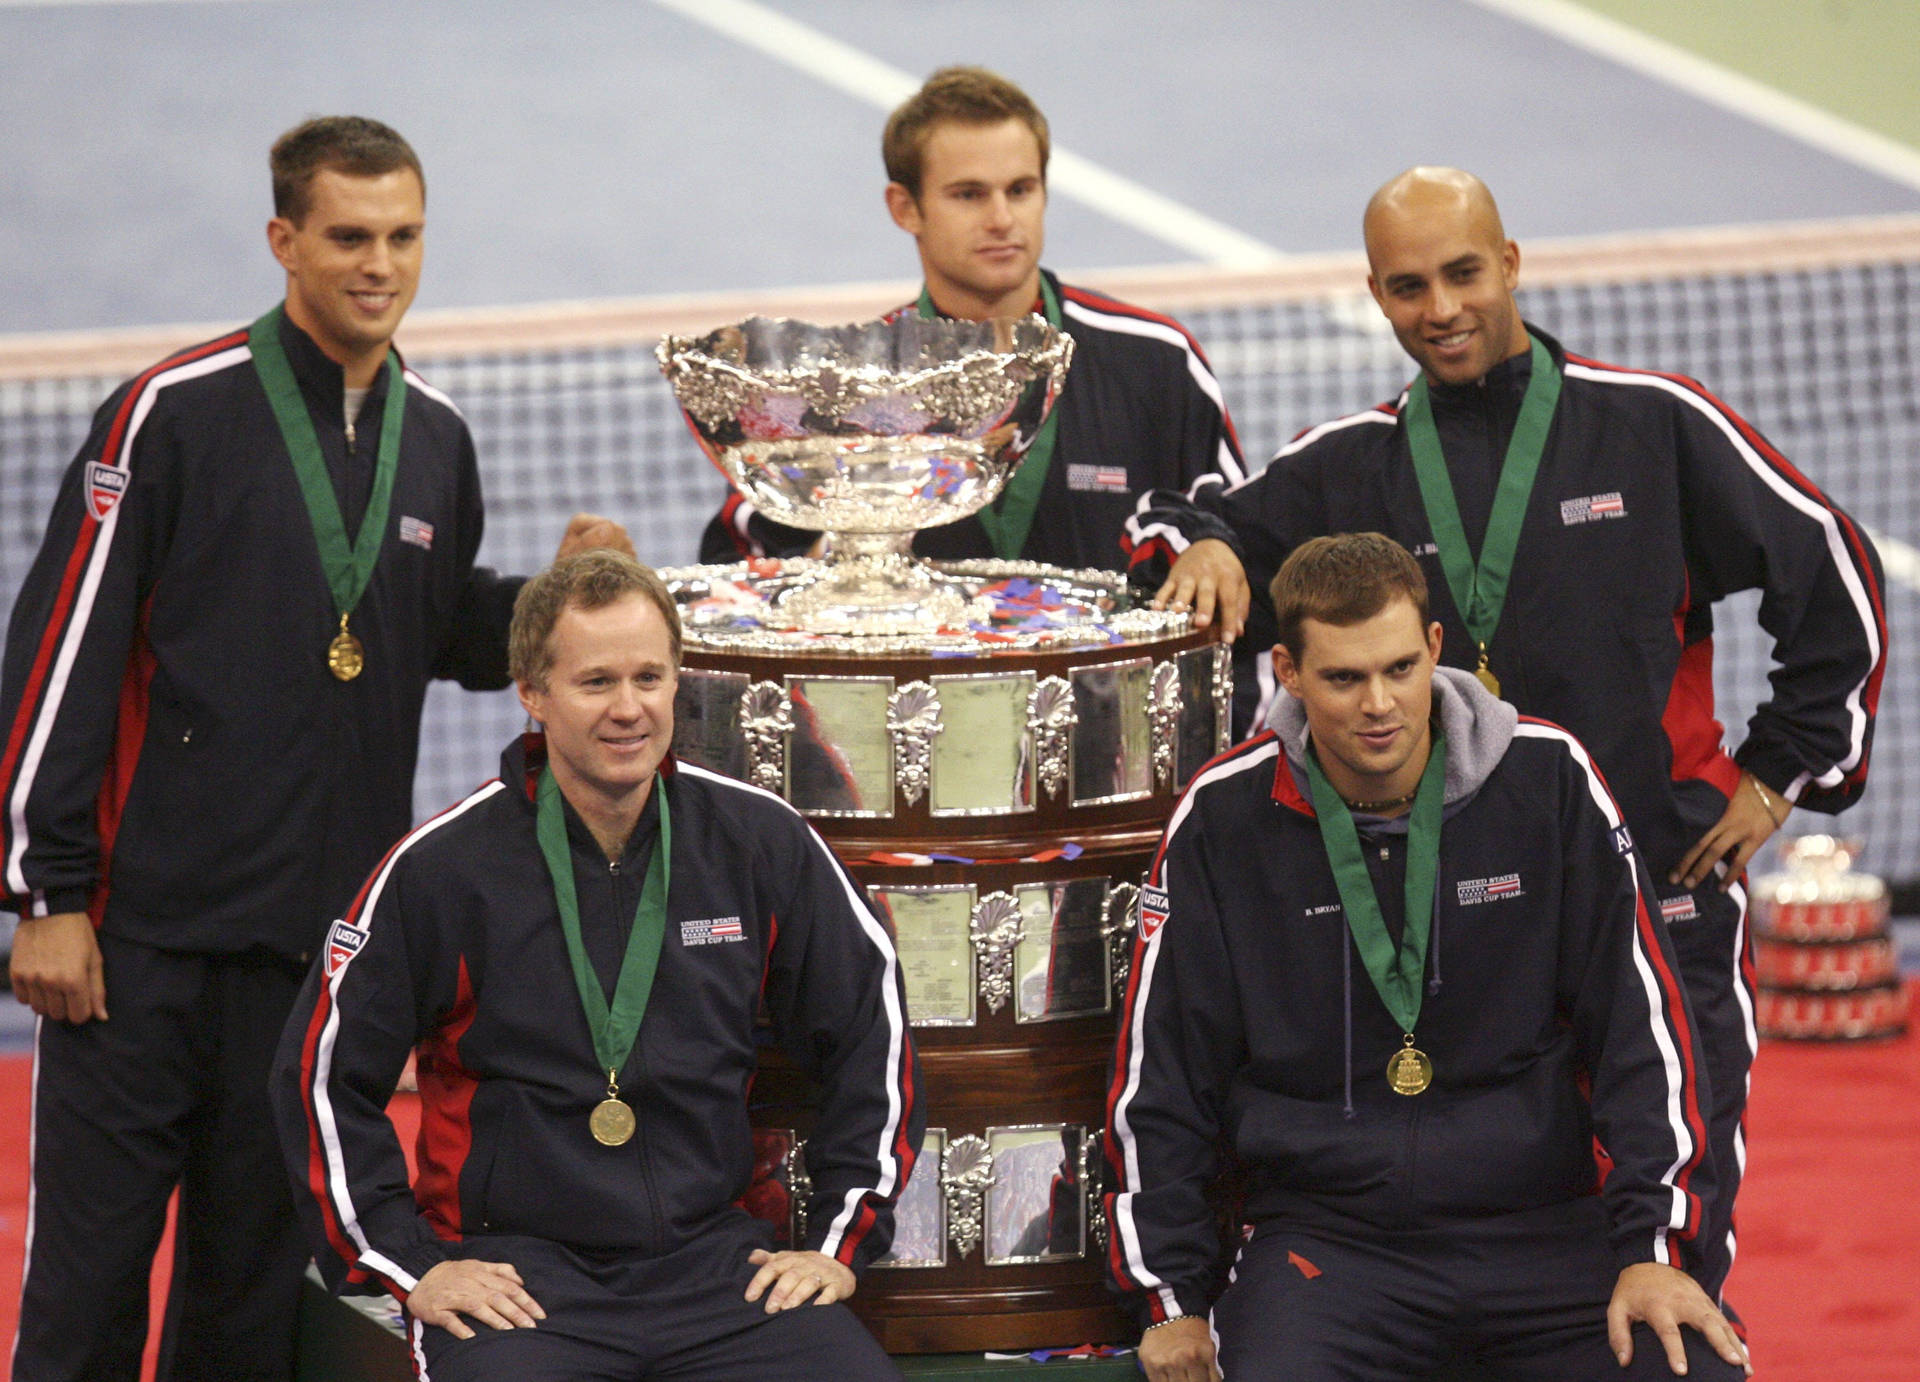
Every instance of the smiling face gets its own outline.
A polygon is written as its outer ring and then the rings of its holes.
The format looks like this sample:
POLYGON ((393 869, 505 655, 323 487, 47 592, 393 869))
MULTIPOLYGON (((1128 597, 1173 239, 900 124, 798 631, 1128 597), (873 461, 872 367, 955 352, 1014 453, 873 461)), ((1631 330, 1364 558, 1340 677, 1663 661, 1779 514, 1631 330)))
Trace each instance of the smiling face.
POLYGON ((1413 792, 1426 765, 1431 745, 1432 680, 1441 645, 1441 626, 1435 621, 1424 628, 1413 600, 1401 594, 1372 616, 1351 625, 1334 625, 1311 617, 1301 620, 1300 656, 1297 662, 1282 644, 1273 650, 1275 671, 1285 690, 1303 703, 1310 733, 1323 773, 1344 799, 1371 801, 1390 800, 1413 792))
POLYGON ((1031 128, 1018 119, 1009 119, 985 125, 944 120, 928 133, 922 148, 919 196, 897 182, 887 185, 887 204, 895 222, 916 238, 926 284, 937 307, 951 315, 967 319, 1026 314, 1039 292, 1039 260, 1043 249, 1046 194, 1039 143, 1031 128))
POLYGON ((544 727, 550 766, 563 793, 583 814, 638 811, 671 744, 677 676, 668 626, 659 609, 645 594, 635 592, 592 610, 570 605, 560 613, 547 642, 553 659, 540 687, 521 680, 516 686, 523 706, 544 727))
POLYGON ((1505 237, 1495 205, 1478 180, 1452 170, 1416 169, 1382 188, 1370 204, 1364 223, 1370 270, 1368 286, 1402 346, 1434 383, 1474 383, 1501 361, 1528 349, 1528 337, 1513 295, 1518 283, 1519 249, 1505 237))
POLYGON ((287 274, 286 313, 346 374, 349 388, 369 385, 417 290, 423 255, 424 195, 419 176, 409 167, 374 176, 355 176, 325 166, 314 173, 308 187, 307 210, 298 222, 278 216, 268 226, 270 247, 287 274))

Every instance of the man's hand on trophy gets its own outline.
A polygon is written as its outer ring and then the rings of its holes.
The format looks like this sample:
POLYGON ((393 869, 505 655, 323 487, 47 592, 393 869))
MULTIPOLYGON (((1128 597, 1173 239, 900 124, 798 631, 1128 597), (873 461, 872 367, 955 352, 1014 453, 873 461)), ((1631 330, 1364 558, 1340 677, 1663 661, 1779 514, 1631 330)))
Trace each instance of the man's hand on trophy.
POLYGON ((637 555, 626 529, 619 523, 599 515, 581 512, 573 515, 557 549, 555 560, 561 560, 585 551, 604 548, 614 550, 637 560, 637 555))
POLYGON ((1230 545, 1218 539, 1202 539, 1191 544, 1176 560, 1165 582, 1156 593, 1152 604, 1156 609, 1192 610, 1194 626, 1203 630, 1211 626, 1218 615, 1223 641, 1231 644, 1244 630, 1250 603, 1250 590, 1242 564, 1230 545))

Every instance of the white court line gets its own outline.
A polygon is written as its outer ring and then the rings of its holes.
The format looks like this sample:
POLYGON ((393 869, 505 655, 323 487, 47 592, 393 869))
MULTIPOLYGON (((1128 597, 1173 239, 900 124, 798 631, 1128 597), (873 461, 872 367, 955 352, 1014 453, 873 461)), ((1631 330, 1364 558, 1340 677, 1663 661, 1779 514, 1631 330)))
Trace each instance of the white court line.
POLYGON ((1527 24, 1829 154, 1908 187, 1920 190, 1920 151, 1692 53, 1565 0, 1469 0, 1483 8, 1527 24))
MULTIPOLYGON (((661 6, 882 110, 890 111, 919 89, 921 80, 753 0, 652 0, 661 6)), ((1288 258, 1282 251, 1055 144, 1051 151, 1048 190, 1070 197, 1104 215, 1208 263, 1222 267, 1253 268, 1273 265, 1288 258)))

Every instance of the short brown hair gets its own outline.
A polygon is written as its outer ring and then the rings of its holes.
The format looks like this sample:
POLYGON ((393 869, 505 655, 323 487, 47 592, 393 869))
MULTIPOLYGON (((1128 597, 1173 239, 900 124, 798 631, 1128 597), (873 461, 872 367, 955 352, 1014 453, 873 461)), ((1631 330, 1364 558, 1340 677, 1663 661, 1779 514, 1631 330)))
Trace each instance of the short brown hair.
POLYGON ((997 124, 1010 118, 1025 123, 1037 141, 1043 183, 1050 154, 1048 122, 1033 101, 1014 83, 982 67, 949 65, 934 72, 920 89, 889 116, 883 135, 883 159, 889 180, 904 186, 917 203, 920 197, 923 154, 926 142, 936 125, 947 122, 978 126, 997 124))
POLYGON ((1428 586, 1419 564, 1403 546, 1380 533, 1368 532, 1317 537, 1301 545, 1290 554, 1271 583, 1270 592, 1278 623, 1279 640, 1297 665, 1303 657, 1302 624, 1309 618, 1331 625, 1347 627, 1375 616, 1398 596, 1407 596, 1415 605, 1423 631, 1429 622, 1428 586))
POLYGON ((562 613, 567 609, 598 610, 637 592, 652 601, 667 624, 673 667, 679 668, 682 654, 682 630, 676 602, 656 572, 623 553, 608 549, 593 549, 559 560, 526 582, 516 597, 509 634, 509 671, 515 681, 542 690, 554 660, 550 637, 562 613))
POLYGON ((424 199, 425 180, 419 159, 407 141, 390 127, 378 121, 359 116, 330 116, 311 118, 283 134, 272 146, 270 164, 275 215, 299 224, 310 209, 310 184, 317 173, 326 168, 357 177, 376 177, 407 167, 419 178, 424 199))

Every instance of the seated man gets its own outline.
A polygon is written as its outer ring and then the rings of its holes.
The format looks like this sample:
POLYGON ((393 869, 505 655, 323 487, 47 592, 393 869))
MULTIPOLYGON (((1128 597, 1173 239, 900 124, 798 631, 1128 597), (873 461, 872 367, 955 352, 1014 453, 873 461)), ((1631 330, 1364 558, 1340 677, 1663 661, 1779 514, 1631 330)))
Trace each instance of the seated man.
POLYGON ((432 1378, 890 1378, 899 1375, 842 1302, 891 1237, 893 1209, 925 1124, 895 951, 861 891, 803 819, 772 795, 670 759, 681 632, 673 599, 653 572, 611 552, 559 561, 520 592, 510 635, 511 670, 529 715, 543 727, 507 748, 500 778, 407 836, 389 853, 331 935, 283 1037, 273 1088, 283 1144, 327 1282, 383 1285, 407 1306, 415 1365, 432 1378), (747 1103, 762 1004, 784 1046, 825 1088, 807 1159, 813 1185, 807 1249, 770 1253, 768 1228, 738 1207, 753 1165, 747 1103), (415 1187, 384 1109, 404 1060, 417 1045, 423 1117, 415 1187))
POLYGON ((1364 534, 1312 539, 1291 555, 1272 584, 1281 640, 1273 655, 1286 693, 1277 725, 1201 771, 1177 808, 1146 890, 1109 1108, 1111 1271, 1147 1325, 1139 1356, 1151 1382, 1207 1382, 1222 1372, 1234 1380, 1416 1379, 1466 1365, 1478 1376, 1570 1382, 1619 1376, 1739 1377, 1744 1349, 1680 1260, 1692 1248, 1708 1172, 1692 1026, 1646 875, 1608 790, 1578 742, 1552 724, 1521 719, 1465 673, 1435 667, 1441 642, 1418 563, 1386 537, 1364 534), (1245 1179, 1244 1238, 1225 1294, 1211 1300, 1219 1244, 1207 1198, 1218 1140, 1229 1138, 1245 1179), (1614 1164, 1597 1196, 1596 1137, 1614 1164))
MULTIPOLYGON (((1006 79, 977 67, 940 69, 889 118, 883 139, 889 213, 916 241, 925 281, 917 311, 969 320, 1037 313, 1075 338, 1075 356, 1056 408, 1000 498, 980 514, 918 534, 915 552, 933 558, 1017 558, 1077 568, 1123 569, 1118 536, 1139 497, 1156 488, 1184 490, 1204 475, 1234 483, 1244 477, 1239 450, 1219 385, 1197 344, 1176 321, 1088 290, 1062 284, 1042 267, 1049 133, 1045 118, 1026 94, 1006 79)), ((700 550, 703 562, 804 554, 818 535, 772 523, 736 492, 708 526, 700 550)), ((1154 551, 1172 556, 1187 544, 1169 528, 1154 551)))

